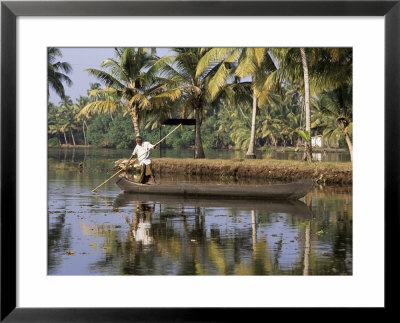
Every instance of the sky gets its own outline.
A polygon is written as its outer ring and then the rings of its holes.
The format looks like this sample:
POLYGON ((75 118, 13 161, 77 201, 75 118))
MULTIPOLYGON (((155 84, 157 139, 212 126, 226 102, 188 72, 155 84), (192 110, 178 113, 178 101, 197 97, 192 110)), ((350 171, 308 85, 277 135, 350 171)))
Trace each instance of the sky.
MULTIPOLYGON (((91 68, 99 68, 101 62, 107 58, 115 58, 114 52, 114 48, 81 48, 77 47, 71 48, 67 48, 59 47, 63 56, 59 60, 71 64, 72 70, 68 75, 73 83, 69 88, 67 85, 64 86, 66 95, 70 96, 73 102, 80 96, 86 96, 90 83, 102 83, 96 78, 89 75, 89 73, 84 71, 84 69, 91 68)), ((59 103, 62 99, 50 89, 50 94, 49 101, 55 104, 59 103)), ((165 56, 170 54, 169 49, 167 48, 157 48, 156 52, 158 56, 165 56)))

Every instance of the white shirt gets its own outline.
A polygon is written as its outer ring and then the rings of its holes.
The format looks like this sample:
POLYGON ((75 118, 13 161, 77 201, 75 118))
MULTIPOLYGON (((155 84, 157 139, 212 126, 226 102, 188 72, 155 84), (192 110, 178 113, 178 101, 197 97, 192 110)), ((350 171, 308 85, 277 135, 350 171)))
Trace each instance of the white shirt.
POLYGON ((152 143, 145 141, 147 142, 143 142, 141 146, 137 144, 132 154, 132 155, 136 155, 135 154, 139 157, 139 165, 143 165, 144 164, 148 165, 151 164, 152 160, 151 159, 150 150, 155 146, 151 144, 152 143))

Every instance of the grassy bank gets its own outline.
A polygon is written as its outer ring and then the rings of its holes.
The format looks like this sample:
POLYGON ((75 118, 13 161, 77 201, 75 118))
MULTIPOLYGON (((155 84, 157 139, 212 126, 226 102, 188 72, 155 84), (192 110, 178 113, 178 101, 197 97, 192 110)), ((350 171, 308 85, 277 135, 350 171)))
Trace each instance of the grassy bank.
POLYGON ((207 176, 214 178, 222 178, 226 177, 239 179, 244 178, 259 178, 267 180, 272 180, 291 181, 306 178, 312 178, 315 182, 323 184, 352 184, 352 163, 336 163, 323 162, 307 163, 302 161, 263 159, 233 159, 229 160, 221 159, 184 159, 162 158, 160 159, 153 159, 154 170, 159 173, 164 174, 207 176))

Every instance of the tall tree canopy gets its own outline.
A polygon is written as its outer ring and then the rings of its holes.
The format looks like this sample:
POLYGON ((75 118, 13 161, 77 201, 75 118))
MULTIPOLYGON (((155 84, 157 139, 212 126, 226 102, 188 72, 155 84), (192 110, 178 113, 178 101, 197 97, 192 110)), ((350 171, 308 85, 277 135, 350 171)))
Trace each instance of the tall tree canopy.
POLYGON ((60 98, 64 98, 65 94, 64 83, 69 86, 73 85, 71 79, 66 75, 72 71, 72 67, 69 63, 58 61, 62 56, 61 49, 53 47, 48 47, 47 51, 48 57, 48 91, 47 89, 49 99, 50 94, 49 88, 53 89, 60 98))

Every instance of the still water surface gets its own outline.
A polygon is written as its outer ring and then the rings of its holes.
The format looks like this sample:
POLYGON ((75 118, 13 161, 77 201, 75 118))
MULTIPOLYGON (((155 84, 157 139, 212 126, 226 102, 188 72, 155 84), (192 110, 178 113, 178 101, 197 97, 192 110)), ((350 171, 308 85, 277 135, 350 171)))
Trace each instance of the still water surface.
MULTIPOLYGON (((91 149, 49 149, 48 190, 48 275, 352 275, 352 196, 351 187, 316 187, 302 200, 289 203, 277 202, 189 199, 123 194, 112 180, 100 189, 98 195, 89 191, 114 173, 111 168, 115 160, 129 155, 126 151, 91 149)), ((160 178, 159 182, 182 181, 190 182, 199 178, 160 178)))

